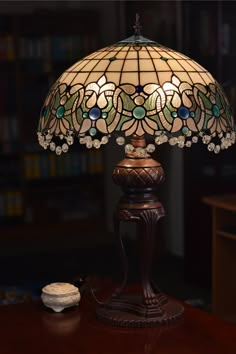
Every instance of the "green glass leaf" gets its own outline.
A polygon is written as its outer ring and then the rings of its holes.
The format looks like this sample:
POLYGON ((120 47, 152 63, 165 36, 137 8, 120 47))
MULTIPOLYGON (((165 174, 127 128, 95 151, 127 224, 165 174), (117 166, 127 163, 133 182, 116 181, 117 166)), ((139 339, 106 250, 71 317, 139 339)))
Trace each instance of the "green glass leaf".
POLYGON ((232 109, 230 105, 228 105, 227 104, 226 109, 227 118, 230 119, 233 114, 233 113, 232 109))
POLYGON ((111 109, 113 106, 113 102, 112 97, 106 97, 107 101, 108 102, 106 107, 102 109, 102 112, 104 112, 108 113, 111 109))
POLYGON ((121 95, 120 95, 123 102, 123 109, 124 109, 128 111, 132 111, 135 107, 136 106, 133 101, 128 95, 123 92, 122 91, 121 95))
POLYGON ((171 115, 173 111, 177 111, 176 110, 172 105, 171 103, 172 99, 172 96, 171 98, 167 100, 166 105, 165 107, 168 108, 168 109, 170 112, 171 115))
MULTIPOLYGON (((49 106, 50 105, 46 106, 45 108, 45 105, 41 112, 41 116, 44 117, 44 118, 46 122, 48 118, 50 113, 49 106)), ((50 101, 49 105, 51 103, 50 101)))
POLYGON ((106 118, 106 122, 108 126, 112 123, 115 117, 116 113, 116 111, 113 106, 112 107, 109 113, 108 112, 108 117, 106 118))
POLYGON ((222 103, 221 98, 219 92, 217 92, 216 95, 216 103, 219 108, 223 107, 222 106, 222 103))
POLYGON ((156 114, 152 116, 147 117, 149 118, 147 119, 154 121, 156 123, 157 123, 159 131, 160 130, 164 129, 163 128, 162 124, 158 115, 156 114))
POLYGON ((63 119, 66 119, 70 124, 71 127, 72 123, 72 116, 71 115, 72 114, 68 115, 63 119))
POLYGON ((42 132, 41 121, 41 120, 40 118, 38 125, 37 131, 40 132, 42 132))
POLYGON ((173 118, 172 118, 170 110, 166 107, 168 106, 165 106, 162 112, 163 112, 164 115, 167 121, 171 124, 172 124, 173 120, 173 118))
POLYGON ((82 112, 81 107, 78 107, 77 111, 76 112, 76 120, 78 121, 79 125, 81 125, 83 120, 83 110, 82 112))
POLYGON ((212 104, 210 100, 200 91, 199 90, 199 95, 202 100, 205 107, 209 109, 210 109, 212 108, 212 104))
POLYGON ((54 100, 54 104, 53 105, 56 110, 59 106, 60 104, 60 95, 58 90, 56 94, 54 97, 55 97, 54 100))
POLYGON ((133 117, 129 117, 122 115, 117 126, 115 130, 119 131, 120 130, 122 126, 125 122, 133 119, 133 117))
POLYGON ((71 96, 65 104, 64 106, 66 111, 72 109, 73 105, 75 101, 78 96, 78 92, 75 92, 74 95, 71 96))
POLYGON ((51 113, 49 108, 48 107, 45 117, 45 121, 47 121, 48 120, 51 113))
POLYGON ((152 110, 154 110, 156 107, 156 100, 158 96, 158 94, 155 90, 146 100, 143 106, 144 106, 144 107, 147 111, 152 110))
POLYGON ((211 120, 212 116, 213 115, 207 114, 206 113, 203 127, 203 129, 207 129, 207 125, 210 118, 211 120))

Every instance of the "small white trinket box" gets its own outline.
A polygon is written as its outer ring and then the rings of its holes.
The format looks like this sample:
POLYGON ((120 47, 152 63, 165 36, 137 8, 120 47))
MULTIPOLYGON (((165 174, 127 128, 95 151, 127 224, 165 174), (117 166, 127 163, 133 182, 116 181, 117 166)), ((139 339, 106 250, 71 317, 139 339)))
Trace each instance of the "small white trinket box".
POLYGON ((45 306, 50 308, 54 310, 56 312, 60 312, 64 309, 73 306, 78 305, 79 302, 81 297, 79 290, 79 289, 72 284, 68 283, 56 282, 58 283, 52 283, 45 286, 42 290, 41 298, 45 306))

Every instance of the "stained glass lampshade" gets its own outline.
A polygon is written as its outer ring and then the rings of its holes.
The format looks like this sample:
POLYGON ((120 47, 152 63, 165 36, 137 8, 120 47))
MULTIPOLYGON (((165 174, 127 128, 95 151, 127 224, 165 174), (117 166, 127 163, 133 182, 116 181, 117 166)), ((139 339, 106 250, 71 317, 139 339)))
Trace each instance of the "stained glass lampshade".
MULTIPOLYGON (((38 129, 39 142, 44 148, 48 147, 59 155, 63 152, 67 152, 75 137, 89 148, 93 147, 99 148, 102 144, 106 144, 111 136, 115 136, 119 145, 125 144, 126 138, 134 134, 140 136, 147 134, 153 137, 153 141, 158 145, 167 142, 171 145, 176 145, 181 148, 200 141, 207 145, 208 150, 217 153, 222 149, 228 148, 235 140, 234 123, 230 106, 221 87, 208 71, 193 60, 178 52, 163 46, 140 35, 137 35, 97 51, 79 61, 65 71, 58 79, 50 90, 41 113, 38 129), (52 139, 58 135, 62 140, 62 144, 55 144, 52 139)), ((155 145, 151 145, 148 149, 153 150, 155 145)))
POLYGON ((59 155, 68 151, 76 138, 88 148, 99 148, 114 136, 118 145, 125 145, 125 158, 117 164, 113 172, 113 181, 121 186, 124 193, 118 204, 114 214, 114 228, 120 250, 124 275, 123 283, 105 303, 99 303, 97 307, 97 316, 104 321, 120 326, 143 327, 172 323, 183 315, 184 310, 182 305, 162 294, 151 277, 151 267, 156 236, 156 225, 159 219, 165 215, 164 209, 157 196, 157 186, 164 178, 164 172, 159 162, 151 158, 150 154, 155 150, 155 146, 168 142, 181 148, 200 142, 207 145, 208 150, 217 153, 235 143, 235 128, 231 108, 221 87, 207 70, 190 58, 178 52, 146 38, 140 34, 138 19, 135 26, 135 35, 118 43, 96 51, 73 65, 59 77, 49 92, 42 110, 38 127, 38 139, 43 148, 53 150, 59 155), (141 243, 140 254, 141 291, 132 296, 125 293, 128 274, 128 263, 120 231, 120 221, 136 222, 138 226, 137 240, 141 243), (145 136, 149 136, 150 143, 146 145, 145 136))

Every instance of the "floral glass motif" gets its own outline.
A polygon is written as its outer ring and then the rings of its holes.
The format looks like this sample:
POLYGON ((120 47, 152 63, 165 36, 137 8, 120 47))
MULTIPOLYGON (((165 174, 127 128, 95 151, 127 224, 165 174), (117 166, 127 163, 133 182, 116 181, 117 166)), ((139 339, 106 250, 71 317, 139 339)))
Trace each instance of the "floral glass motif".
POLYGON ((235 142, 235 128, 231 109, 222 89, 209 72, 187 56, 140 36, 133 36, 112 46, 104 48, 93 53, 76 63, 62 74, 52 87, 47 97, 41 113, 38 129, 38 136, 40 144, 45 148, 49 147, 57 153, 66 152, 76 137, 89 148, 93 147, 97 148, 108 142, 110 136, 115 135, 119 145, 126 143, 124 138, 135 134, 139 136, 146 134, 153 136, 157 145, 167 142, 180 147, 189 146, 199 140, 208 145, 208 150, 218 153, 222 149, 227 148, 235 142), (63 142, 62 146, 56 146, 53 140, 54 136, 59 136, 63 142))

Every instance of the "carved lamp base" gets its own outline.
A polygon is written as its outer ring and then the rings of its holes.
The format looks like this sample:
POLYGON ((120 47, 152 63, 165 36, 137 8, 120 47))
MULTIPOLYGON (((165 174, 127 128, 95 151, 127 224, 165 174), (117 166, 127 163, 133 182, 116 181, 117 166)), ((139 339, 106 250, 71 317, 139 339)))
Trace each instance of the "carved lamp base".
MULTIPOLYGON (((157 223, 159 219, 165 215, 164 209, 157 197, 156 187, 164 178, 164 172, 161 165, 147 154, 141 157, 134 150, 131 154, 126 154, 126 158, 117 164, 113 172, 113 178, 114 182, 122 187, 124 194, 118 203, 114 216, 114 228, 120 251, 124 274, 122 285, 116 290, 109 301, 97 307, 97 317, 104 321, 116 325, 124 327, 144 327, 167 324, 171 324, 182 317, 184 310, 183 306, 169 299, 160 292, 158 288, 151 279, 151 270, 157 234, 157 223), (128 278, 128 261, 120 231, 120 221, 133 222, 137 223, 137 242, 139 242, 140 250, 139 258, 141 279, 141 292, 137 294, 133 294, 128 296, 124 294, 128 278)), ((137 148, 146 146, 144 138, 133 137, 132 141, 132 145, 137 148)))
MULTIPOLYGON (((160 295, 159 304, 155 304, 147 306, 143 302, 143 297, 139 295, 128 295, 126 296, 122 296, 118 298, 113 298, 108 304, 100 305, 97 309, 96 313, 98 318, 107 323, 113 325, 123 327, 152 327, 160 325, 164 325, 173 324, 182 317, 184 310, 182 305, 174 301, 169 299, 163 295, 160 295)), ((158 295, 156 299, 158 303, 158 295)))

